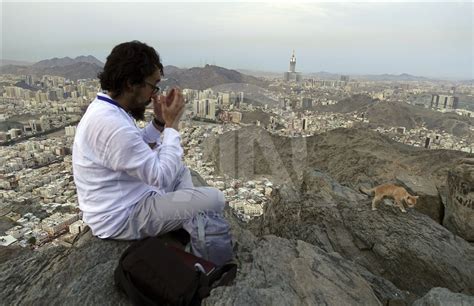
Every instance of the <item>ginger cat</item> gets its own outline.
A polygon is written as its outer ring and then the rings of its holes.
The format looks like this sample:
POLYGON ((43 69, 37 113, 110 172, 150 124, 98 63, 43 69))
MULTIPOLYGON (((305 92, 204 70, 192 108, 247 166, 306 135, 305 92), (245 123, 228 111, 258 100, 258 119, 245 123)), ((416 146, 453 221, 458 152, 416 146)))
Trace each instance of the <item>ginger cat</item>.
POLYGON ((374 193, 374 197, 372 201, 372 210, 377 210, 377 205, 385 198, 389 198, 393 199, 396 206, 399 207, 402 212, 406 213, 405 206, 404 208, 403 202, 405 202, 408 207, 415 207, 416 203, 419 196, 413 196, 408 193, 405 188, 391 184, 383 184, 370 189, 365 189, 361 187, 359 189, 361 192, 371 197, 374 193))

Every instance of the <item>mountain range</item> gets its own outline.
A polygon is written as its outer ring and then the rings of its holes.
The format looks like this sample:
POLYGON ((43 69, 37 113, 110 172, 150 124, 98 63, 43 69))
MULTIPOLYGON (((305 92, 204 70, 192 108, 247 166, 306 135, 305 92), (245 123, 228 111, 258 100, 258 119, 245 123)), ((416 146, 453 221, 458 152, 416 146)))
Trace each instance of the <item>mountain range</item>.
POLYGON ((7 65, 0 67, 0 73, 6 74, 23 75, 32 75, 37 76, 50 75, 61 76, 74 81, 79 79, 96 78, 98 73, 102 70, 103 63, 94 57, 90 55, 88 56, 79 56, 73 59, 69 57, 59 58, 54 58, 40 61, 31 65, 7 65))
MULTIPOLYGON (((213 65, 207 65, 203 67, 195 67, 187 69, 180 68, 169 65, 164 67, 164 75, 162 83, 162 87, 171 86, 179 86, 183 88, 197 89, 201 90, 225 84, 248 84, 260 87, 265 87, 267 82, 258 78, 240 73, 240 72, 213 65)), ((75 58, 70 57, 46 59, 30 65, 20 65, 8 64, 0 67, 0 73, 6 74, 23 75, 29 74, 37 76, 48 75, 55 75, 64 77, 68 79, 74 80, 90 78, 96 78, 99 72, 102 71, 104 64, 92 55, 87 56, 79 56, 75 58)))
MULTIPOLYGON (((206 65, 203 67, 183 68, 170 65, 164 67, 167 84, 178 85, 189 88, 198 89, 206 89, 217 85, 231 83, 248 83, 263 87, 265 86, 266 82, 259 78, 282 78, 283 72, 250 70, 248 69, 237 69, 233 70, 213 65, 206 65), (202 76, 206 78, 203 82, 202 76)), ((34 63, 30 63, 22 61, 14 61, 2 59, 0 62, 0 73, 13 74, 30 74, 40 76, 46 74, 51 74, 65 77, 74 80, 82 78, 95 78, 105 64, 91 55, 72 58, 68 57, 47 59, 34 63)), ((351 80, 370 81, 437 81, 437 79, 411 75, 412 74, 403 73, 398 75, 394 74, 366 75, 350 75, 351 80)), ((314 73, 303 73, 304 77, 314 78, 324 80, 339 80, 341 74, 322 71, 314 73)), ((472 84, 473 80, 465 80, 464 83, 472 84)))

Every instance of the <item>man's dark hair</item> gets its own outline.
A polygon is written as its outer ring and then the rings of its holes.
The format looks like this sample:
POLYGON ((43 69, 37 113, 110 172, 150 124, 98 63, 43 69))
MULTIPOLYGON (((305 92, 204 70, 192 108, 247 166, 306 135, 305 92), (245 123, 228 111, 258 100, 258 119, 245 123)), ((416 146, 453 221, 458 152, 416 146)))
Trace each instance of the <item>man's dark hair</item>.
POLYGON ((112 91, 117 96, 121 94, 128 80, 132 85, 139 84, 143 84, 145 78, 153 74, 158 68, 163 76, 163 66, 160 60, 159 54, 151 47, 144 43, 137 41, 132 41, 120 44, 114 47, 111 53, 107 58, 103 71, 98 74, 102 90, 112 91))

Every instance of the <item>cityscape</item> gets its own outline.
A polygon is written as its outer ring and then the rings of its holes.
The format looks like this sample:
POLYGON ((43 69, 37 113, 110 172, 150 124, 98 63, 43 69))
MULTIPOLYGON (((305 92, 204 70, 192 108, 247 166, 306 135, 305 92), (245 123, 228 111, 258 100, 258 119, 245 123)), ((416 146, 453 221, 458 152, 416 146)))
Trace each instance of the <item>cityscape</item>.
MULTIPOLYGON (((289 69, 278 76, 261 78, 267 85, 258 89, 257 97, 254 89, 226 90, 215 87, 202 90, 187 88, 182 89, 187 105, 180 127, 187 166, 197 172, 208 184, 223 191, 235 215, 244 223, 262 215, 266 204, 271 198, 274 182, 264 177, 258 180, 245 180, 216 173, 212 163, 203 159, 204 139, 249 126, 257 126, 272 134, 290 138, 307 137, 340 128, 366 127, 403 144, 428 149, 443 149, 473 153, 474 126, 469 124, 469 130, 462 132, 427 126, 423 121, 403 126, 382 125, 371 121, 370 108, 359 108, 354 111, 336 111, 336 106, 355 103, 352 99, 365 99, 373 104, 406 105, 431 114, 450 114, 464 118, 474 118, 474 84, 425 79, 406 81, 402 80, 390 81, 359 80, 348 75, 342 75, 326 79, 306 76, 296 70, 297 56, 294 50, 289 59, 289 69)), ((0 200, 1 231, 0 246, 16 245, 37 249, 59 244, 69 246, 86 226, 81 219, 72 173, 71 150, 77 124, 88 105, 101 89, 98 80, 93 78, 73 80, 53 75, 40 76, 4 74, 0 76, 0 200)), ((145 122, 137 122, 142 128, 152 117, 152 110, 148 108, 145 122)))
POLYGON ((4 0, 1 5, 0 86, 0 305, 101 305, 182 304, 250 306, 323 305, 474 305, 474 130, 473 1, 238 1, 33 1, 4 0))

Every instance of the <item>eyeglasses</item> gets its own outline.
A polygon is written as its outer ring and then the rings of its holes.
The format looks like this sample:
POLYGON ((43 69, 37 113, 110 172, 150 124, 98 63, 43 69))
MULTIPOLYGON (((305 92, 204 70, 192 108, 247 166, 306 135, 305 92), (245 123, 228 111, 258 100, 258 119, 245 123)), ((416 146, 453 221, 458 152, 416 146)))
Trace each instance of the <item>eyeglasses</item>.
POLYGON ((160 92, 160 87, 157 86, 150 83, 146 81, 144 81, 144 83, 152 87, 153 89, 152 94, 154 95, 160 92))

